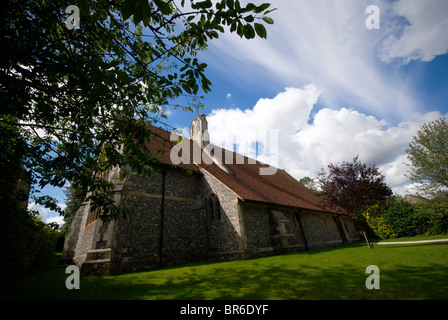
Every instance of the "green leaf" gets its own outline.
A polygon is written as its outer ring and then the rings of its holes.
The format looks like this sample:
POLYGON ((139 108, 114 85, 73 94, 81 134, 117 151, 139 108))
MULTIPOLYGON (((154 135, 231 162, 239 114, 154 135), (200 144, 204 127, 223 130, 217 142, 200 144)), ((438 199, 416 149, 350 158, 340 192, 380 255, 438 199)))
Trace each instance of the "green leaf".
POLYGON ((264 12, 264 15, 266 15, 278 9, 279 8, 275 8, 264 12))
POLYGON ((255 30, 257 34, 260 38, 266 39, 267 37, 267 32, 265 28, 262 24, 256 23, 253 25, 255 26, 255 30))
POLYGON ((250 11, 252 11, 257 8, 256 7, 253 3, 249 3, 242 11, 242 13, 248 12, 250 11))
MULTIPOLYGON (((202 1, 195 4, 194 7, 200 9, 208 9, 212 7, 213 5, 212 1, 210 0, 204 0, 206 1, 202 1)), ((192 6, 193 8, 193 3, 192 6)))
POLYGON ((191 88, 188 84, 189 83, 185 82, 181 84, 182 87, 184 91, 188 93, 189 94, 191 94, 192 93, 191 88))
POLYGON ((222 1, 220 4, 219 2, 215 5, 217 10, 221 10, 225 8, 226 0, 222 0, 222 1))
POLYGON ((154 2, 158 8, 162 13, 162 14, 167 15, 171 14, 172 12, 171 6, 169 4, 162 0, 154 0, 154 2))
POLYGON ((135 10, 133 14, 133 20, 135 25, 137 25, 141 20, 142 22, 143 16, 143 11, 141 10, 135 10))
POLYGON ((237 27, 237 23, 238 22, 234 21, 231 23, 230 32, 232 32, 232 33, 236 31, 237 27))
POLYGON ((235 9, 238 13, 241 9, 240 1, 239 0, 235 0, 235 9))
POLYGON ((151 20, 151 16, 153 13, 150 6, 147 2, 144 2, 142 5, 142 20, 145 26, 147 26, 149 25, 151 20))
POLYGON ((244 28, 243 24, 239 22, 237 28, 237 34, 242 38, 244 35, 244 28))
POLYGON ((250 23, 254 21, 254 17, 251 15, 248 16, 244 18, 245 21, 250 23))
POLYGON ((204 26, 206 22, 206 19, 204 14, 202 14, 200 20, 201 25, 204 26))
POLYGON ((257 7, 252 11, 255 13, 260 13, 264 11, 265 10, 270 7, 270 3, 265 3, 257 7))
POLYGON ((135 7, 136 7, 136 0, 125 0, 121 8, 121 12, 123 19, 124 20, 128 19, 131 15, 133 15, 135 7))
POLYGON ((262 20, 269 24, 274 24, 274 20, 272 18, 268 17, 264 16, 266 17, 262 17, 262 20))
POLYGON ((255 31, 253 27, 249 24, 245 24, 247 25, 244 25, 244 34, 245 38, 249 39, 253 39, 255 36, 255 31))

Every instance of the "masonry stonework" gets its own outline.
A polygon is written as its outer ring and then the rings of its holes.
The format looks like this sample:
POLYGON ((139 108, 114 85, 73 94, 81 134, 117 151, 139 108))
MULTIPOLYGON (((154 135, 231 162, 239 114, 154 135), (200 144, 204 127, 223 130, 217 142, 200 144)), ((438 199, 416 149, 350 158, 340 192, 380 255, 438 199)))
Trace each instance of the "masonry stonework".
MULTIPOLYGON (((261 163, 228 165, 211 160, 209 165, 196 164, 188 169, 173 166, 165 157, 159 165, 154 165, 154 172, 149 176, 136 177, 124 168, 115 170, 107 177, 116 187, 114 200, 129 209, 131 216, 115 218, 99 215, 93 222, 89 222, 90 206, 88 202, 82 205, 75 216, 65 244, 61 263, 79 265, 83 275, 96 274, 114 274, 159 268, 194 261, 243 259, 336 246, 358 241, 359 237, 351 216, 339 211, 327 208, 320 199, 313 195, 284 171, 278 170, 273 177, 258 175, 261 163), (122 180, 117 178, 121 169, 122 180)), ((201 123, 194 128, 206 128, 205 118, 200 118, 201 123)), ((160 131, 158 136, 167 136, 168 132, 160 131)), ((188 141, 194 148, 196 142, 188 141)), ((194 138, 200 138, 196 131, 194 138)))

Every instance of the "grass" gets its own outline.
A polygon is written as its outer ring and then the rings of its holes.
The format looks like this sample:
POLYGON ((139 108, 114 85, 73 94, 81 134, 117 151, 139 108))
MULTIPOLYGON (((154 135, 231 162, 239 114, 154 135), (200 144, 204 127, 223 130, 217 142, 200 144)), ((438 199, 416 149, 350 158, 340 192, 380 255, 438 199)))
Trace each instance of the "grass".
POLYGON ((251 260, 211 263, 198 263, 152 271, 113 276, 91 277, 81 278, 80 290, 66 290, 65 281, 68 275, 63 268, 54 267, 36 276, 32 280, 22 284, 1 298, 8 299, 146 299, 150 300, 165 299, 179 299, 192 300, 215 299, 287 300, 302 299, 448 299, 448 243, 378 246, 371 250, 362 244, 251 260), (368 265, 377 265, 380 270, 380 289, 366 290, 365 282, 368 275, 365 271, 368 265))

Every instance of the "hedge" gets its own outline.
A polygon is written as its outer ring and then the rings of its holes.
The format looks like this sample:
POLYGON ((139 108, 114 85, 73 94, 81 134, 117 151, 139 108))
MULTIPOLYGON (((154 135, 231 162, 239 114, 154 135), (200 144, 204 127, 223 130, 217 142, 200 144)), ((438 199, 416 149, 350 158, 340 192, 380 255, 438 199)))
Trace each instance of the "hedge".
POLYGON ((383 204, 379 204, 369 207, 363 214, 369 226, 377 236, 383 239, 412 236, 422 234, 431 235, 448 233, 448 199, 444 198, 438 198, 430 200, 423 200, 416 204, 412 204, 397 196, 388 199, 383 204))
POLYGON ((55 250, 59 233, 48 226, 40 219, 22 208, 14 208, 11 207, 0 214, 0 274, 2 284, 6 287, 31 274, 36 270, 46 265, 50 260, 55 250))

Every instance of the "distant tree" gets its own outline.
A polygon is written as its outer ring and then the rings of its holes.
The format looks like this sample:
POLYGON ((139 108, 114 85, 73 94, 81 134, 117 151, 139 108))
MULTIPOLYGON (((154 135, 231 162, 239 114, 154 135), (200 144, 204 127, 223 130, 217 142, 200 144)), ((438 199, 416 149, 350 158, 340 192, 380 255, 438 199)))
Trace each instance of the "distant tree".
POLYGON ((320 195, 331 203, 345 209, 348 213, 352 214, 357 225, 364 233, 368 230, 368 226, 362 214, 369 206, 376 204, 387 199, 392 195, 392 191, 388 185, 384 182, 384 177, 374 165, 369 166, 362 164, 357 155, 352 162, 344 162, 341 164, 330 164, 318 174, 318 182, 321 189, 320 195))
POLYGON ((392 195, 392 191, 384 181, 384 177, 374 165, 368 166, 362 163, 358 159, 357 155, 352 162, 344 162, 341 164, 329 164, 326 170, 322 170, 318 176, 318 182, 321 189, 321 195, 333 203, 343 208, 348 212, 352 214, 358 214, 370 206, 386 199, 392 195))
POLYGON ((306 188, 314 193, 318 193, 318 188, 316 182, 312 179, 309 177, 307 176, 303 178, 298 181, 303 184, 306 188))
POLYGON ((448 234, 448 197, 439 197, 421 201, 415 204, 414 205, 415 209, 418 214, 420 223, 422 226, 420 234, 421 233, 432 235, 441 234, 448 234))
POLYGON ((420 183, 420 191, 426 194, 434 196, 448 196, 448 126, 446 117, 422 125, 410 144, 406 152, 411 163, 410 168, 410 180, 420 183))

